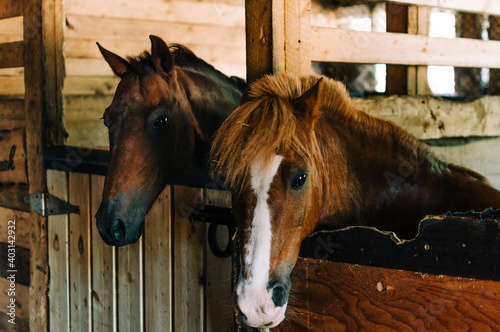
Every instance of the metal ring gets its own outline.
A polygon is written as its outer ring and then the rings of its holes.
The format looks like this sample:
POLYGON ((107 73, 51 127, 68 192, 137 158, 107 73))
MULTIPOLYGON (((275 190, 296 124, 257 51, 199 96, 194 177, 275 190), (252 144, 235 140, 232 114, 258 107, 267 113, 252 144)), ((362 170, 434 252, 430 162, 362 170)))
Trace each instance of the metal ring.
POLYGON ((231 253, 231 239, 234 232, 230 232, 233 227, 227 225, 228 231, 228 240, 226 248, 222 249, 219 244, 217 238, 217 231, 219 224, 215 223, 210 223, 207 237, 209 246, 212 252, 216 257, 221 258, 225 258, 230 257, 231 253))

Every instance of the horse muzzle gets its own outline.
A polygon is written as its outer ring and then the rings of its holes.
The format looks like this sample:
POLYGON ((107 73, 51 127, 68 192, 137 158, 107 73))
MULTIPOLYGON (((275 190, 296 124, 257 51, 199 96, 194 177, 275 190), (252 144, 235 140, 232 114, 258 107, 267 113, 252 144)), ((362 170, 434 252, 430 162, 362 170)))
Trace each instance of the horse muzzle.
POLYGON ((235 290, 233 300, 238 321, 244 325, 256 328, 271 328, 276 326, 284 320, 287 307, 290 288, 290 281, 288 280, 269 282, 265 285, 255 285, 249 284, 241 278, 235 290))
POLYGON ((132 209, 126 211, 120 208, 119 197, 117 196, 111 200, 104 200, 101 204, 96 214, 96 226, 102 239, 107 245, 120 247, 135 243, 140 237, 144 230, 144 220, 145 212, 141 211, 144 209, 132 209))

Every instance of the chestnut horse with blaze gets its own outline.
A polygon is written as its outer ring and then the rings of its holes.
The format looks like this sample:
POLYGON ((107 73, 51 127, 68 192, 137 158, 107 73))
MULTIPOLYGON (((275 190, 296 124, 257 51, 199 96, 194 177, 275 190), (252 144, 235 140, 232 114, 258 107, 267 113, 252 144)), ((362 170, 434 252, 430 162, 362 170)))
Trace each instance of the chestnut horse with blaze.
POLYGON ((152 48, 151 53, 145 52, 139 57, 124 59, 98 45, 101 52, 115 74, 121 78, 110 106, 106 109, 103 118, 109 132, 110 160, 104 186, 102 202, 96 215, 97 227, 102 238, 108 245, 123 246, 137 241, 143 232, 145 215, 161 191, 170 179, 188 169, 195 173, 207 165, 206 155, 209 150, 214 132, 229 114, 238 106, 245 84, 243 80, 233 77, 229 78, 195 55, 184 46, 175 44, 169 48, 163 40, 154 36, 150 36, 152 48))
POLYGON ((416 235, 419 221, 427 214, 440 214, 450 211, 480 210, 500 207, 500 192, 491 187, 482 176, 470 170, 438 160, 426 146, 401 128, 389 122, 375 118, 355 109, 343 85, 330 79, 311 76, 300 78, 284 74, 267 76, 253 83, 243 97, 241 106, 232 113, 217 132, 211 151, 212 171, 225 181, 232 191, 234 219, 237 225, 241 258, 241 269, 234 293, 235 307, 241 322, 251 327, 266 328, 277 326, 285 317, 290 287, 290 273, 296 262, 302 240, 314 231, 338 229, 355 225, 373 226, 379 229, 393 231, 400 237, 411 238, 416 235))

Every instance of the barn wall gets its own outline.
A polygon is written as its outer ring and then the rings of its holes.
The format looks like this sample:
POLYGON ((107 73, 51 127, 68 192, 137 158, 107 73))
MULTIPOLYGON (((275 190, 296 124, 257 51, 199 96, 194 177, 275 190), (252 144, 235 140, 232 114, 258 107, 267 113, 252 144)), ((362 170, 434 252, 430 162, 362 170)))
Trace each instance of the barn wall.
POLYGON ((119 79, 115 77, 102 57, 95 43, 97 41, 104 47, 122 56, 137 55, 150 48, 149 34, 159 35, 168 43, 181 43, 187 45, 199 56, 226 74, 244 77, 245 67, 244 1, 229 0, 211 1, 165 1, 161 0, 131 1, 113 0, 104 2, 96 0, 67 0, 65 4, 66 18, 65 44, 67 77, 65 89, 66 103, 66 122, 69 134, 68 144, 83 146, 108 146, 106 131, 100 120, 104 110, 110 103, 119 79))

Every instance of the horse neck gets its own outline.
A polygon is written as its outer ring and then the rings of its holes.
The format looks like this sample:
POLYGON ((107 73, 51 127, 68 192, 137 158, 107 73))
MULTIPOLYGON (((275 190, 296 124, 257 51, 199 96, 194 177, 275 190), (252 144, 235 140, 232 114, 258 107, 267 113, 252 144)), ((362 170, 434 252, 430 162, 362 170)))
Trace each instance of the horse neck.
POLYGON ((195 117, 205 137, 210 141, 216 128, 220 125, 239 104, 242 92, 229 78, 218 72, 214 72, 210 69, 203 71, 180 67, 177 72, 179 85, 183 86, 195 117))
POLYGON ((335 149, 340 150, 330 156, 331 160, 329 164, 334 165, 340 160, 342 169, 336 173, 342 173, 343 180, 336 177, 333 181, 342 181, 340 186, 345 191, 333 193, 333 199, 327 200, 323 212, 324 220, 318 224, 324 228, 338 228, 353 225, 373 226, 383 230, 391 230, 403 238, 410 238, 416 235, 419 221, 427 214, 441 214, 450 211, 467 211, 472 209, 480 211, 488 207, 500 208, 500 193, 484 182, 479 175, 466 169, 445 163, 437 159, 424 145, 395 126, 384 121, 359 115, 363 118, 370 120, 370 129, 362 123, 348 123, 341 120, 330 121, 322 130, 336 141, 335 149))

